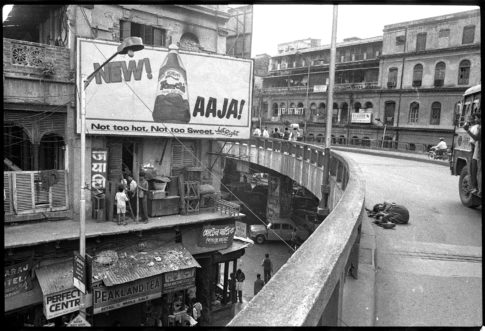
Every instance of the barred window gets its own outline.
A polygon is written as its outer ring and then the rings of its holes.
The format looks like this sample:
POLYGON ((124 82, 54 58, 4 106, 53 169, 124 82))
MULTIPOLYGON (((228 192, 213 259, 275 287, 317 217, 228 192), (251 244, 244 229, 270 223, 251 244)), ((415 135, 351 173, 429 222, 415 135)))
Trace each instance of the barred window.
POLYGON ((459 70, 458 85, 465 85, 469 84, 470 66, 470 61, 466 60, 460 61, 459 70))
POLYGON ((421 64, 416 64, 413 70, 413 79, 412 86, 415 87, 419 87, 422 85, 422 81, 423 67, 421 64))
POLYGON ((441 105, 439 102, 433 102, 431 108, 431 113, 430 124, 433 125, 439 125, 440 123, 441 105))
POLYGON ((426 43, 427 33, 419 33, 417 34, 416 45, 416 51, 424 51, 426 48, 426 43))
POLYGON ((444 84, 445 74, 446 66, 444 62, 440 62, 436 64, 435 71, 435 80, 434 85, 437 86, 443 86, 444 84))
POLYGON ((413 102, 410 106, 409 117, 408 122, 411 123, 416 123, 418 122, 419 114, 419 105, 417 102, 413 102))

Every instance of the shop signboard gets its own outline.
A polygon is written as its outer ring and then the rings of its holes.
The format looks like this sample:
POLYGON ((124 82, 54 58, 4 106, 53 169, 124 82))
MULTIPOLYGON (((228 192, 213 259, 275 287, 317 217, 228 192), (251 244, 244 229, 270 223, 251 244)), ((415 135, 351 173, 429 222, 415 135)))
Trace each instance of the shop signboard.
POLYGON ((162 293, 169 293, 190 288, 194 286, 195 282, 195 268, 191 268, 189 269, 179 270, 168 272, 163 274, 163 282, 162 293))
POLYGON ((316 92, 326 92, 327 90, 327 85, 314 85, 313 87, 313 91, 316 92))
MULTIPOLYGON (((150 136, 200 138, 249 139, 250 135, 253 73, 252 60, 205 53, 185 51, 158 47, 145 46, 143 50, 134 53, 133 58, 126 55, 117 55, 105 66, 98 71, 85 91, 86 127, 86 134, 134 136, 150 136)), ((118 43, 106 41, 78 38, 77 67, 77 89, 83 89, 83 80, 102 64, 109 57, 117 52, 118 43)), ((80 133, 80 112, 77 114, 77 132, 80 133)))
POLYGON ((32 290, 32 283, 30 275, 31 269, 32 267, 30 259, 29 261, 24 262, 10 266, 4 268, 5 273, 4 282, 4 294, 6 298, 25 292, 32 290))
POLYGON ((232 224, 220 225, 204 225, 200 234, 199 241, 199 246, 204 247, 219 247, 223 246, 225 248, 229 247, 232 243, 235 231, 235 225, 233 222, 232 224))
POLYGON ((370 112, 364 113, 360 112, 362 113, 352 113, 351 122, 352 123, 371 123, 371 117, 372 113, 370 112))
POLYGON ((247 236, 247 227, 246 223, 237 221, 235 221, 235 231, 234 236, 236 236, 242 238, 246 238, 247 236))
POLYGON ((44 315, 48 320, 53 318, 77 311, 79 310, 80 304, 80 291, 76 288, 70 288, 70 289, 55 293, 46 295, 44 297, 44 315))
POLYGON ((162 289, 162 278, 160 274, 156 276, 142 279, 124 284, 107 287, 101 284, 95 287, 93 283, 93 313, 96 314, 102 313, 139 303, 155 299, 161 297, 162 289))
POLYGON ((107 172, 108 150, 106 149, 92 149, 91 158, 91 184, 92 188, 103 189, 106 187, 107 172))

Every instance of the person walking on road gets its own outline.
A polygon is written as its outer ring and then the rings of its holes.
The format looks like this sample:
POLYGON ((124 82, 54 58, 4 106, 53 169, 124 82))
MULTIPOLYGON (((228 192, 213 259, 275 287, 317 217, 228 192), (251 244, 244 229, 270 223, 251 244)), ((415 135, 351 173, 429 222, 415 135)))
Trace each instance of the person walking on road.
POLYGON ((273 269, 272 261, 270 260, 268 252, 267 254, 266 252, 265 257, 262 262, 263 269, 264 273, 264 283, 267 284, 270 279, 272 275, 273 269))
POLYGON ((256 295, 263 287, 265 283, 264 282, 261 278, 261 274, 258 273, 257 276, 257 278, 254 283, 254 295, 256 295))
POLYGON ((240 268, 236 272, 236 289, 240 304, 241 302, 242 304, 242 295, 243 283, 245 279, 245 275, 240 268))

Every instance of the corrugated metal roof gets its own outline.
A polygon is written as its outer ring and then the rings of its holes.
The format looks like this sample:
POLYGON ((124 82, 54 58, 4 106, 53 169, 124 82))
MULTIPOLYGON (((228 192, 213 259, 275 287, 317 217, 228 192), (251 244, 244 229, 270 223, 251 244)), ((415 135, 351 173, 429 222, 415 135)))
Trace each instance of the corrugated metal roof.
POLYGON ((118 255, 118 260, 114 263, 107 266, 96 262, 96 257, 93 267, 93 278, 96 280, 103 279, 105 286, 111 286, 125 283, 153 276, 172 271, 197 267, 201 267, 186 248, 179 244, 172 243, 140 251, 134 246, 117 251, 118 255))
POLYGON ((65 290, 70 289, 74 287, 73 282, 73 264, 72 260, 61 263, 55 264, 40 268, 35 271, 40 286, 42 290, 43 295, 47 295, 65 290))

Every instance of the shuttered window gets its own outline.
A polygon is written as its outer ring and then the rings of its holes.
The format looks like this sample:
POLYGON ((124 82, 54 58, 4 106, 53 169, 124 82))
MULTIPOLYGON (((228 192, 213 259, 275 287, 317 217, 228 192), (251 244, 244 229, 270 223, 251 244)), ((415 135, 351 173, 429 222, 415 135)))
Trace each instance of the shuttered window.
POLYGON ((112 143, 108 143, 108 179, 111 181, 118 181, 121 179, 122 171, 122 143, 116 143, 110 142, 112 143))
POLYGON ((166 46, 166 30, 157 28, 147 25, 145 25, 127 21, 120 21, 120 41, 122 41, 128 37, 134 36, 142 38, 143 43, 147 45, 160 46, 166 46))
POLYGON ((469 26, 465 26, 463 30, 462 43, 463 44, 469 44, 474 42, 475 26, 473 25, 469 26))
POLYGON ((427 33, 419 33, 417 34, 416 45, 416 51, 424 51, 426 48, 426 43, 427 33))
POLYGON ((182 171, 186 167, 191 167, 196 166, 197 162, 196 155, 196 146, 195 142, 191 141, 185 141, 182 143, 175 141, 172 144, 172 167, 171 172, 172 176, 178 176, 182 171))

